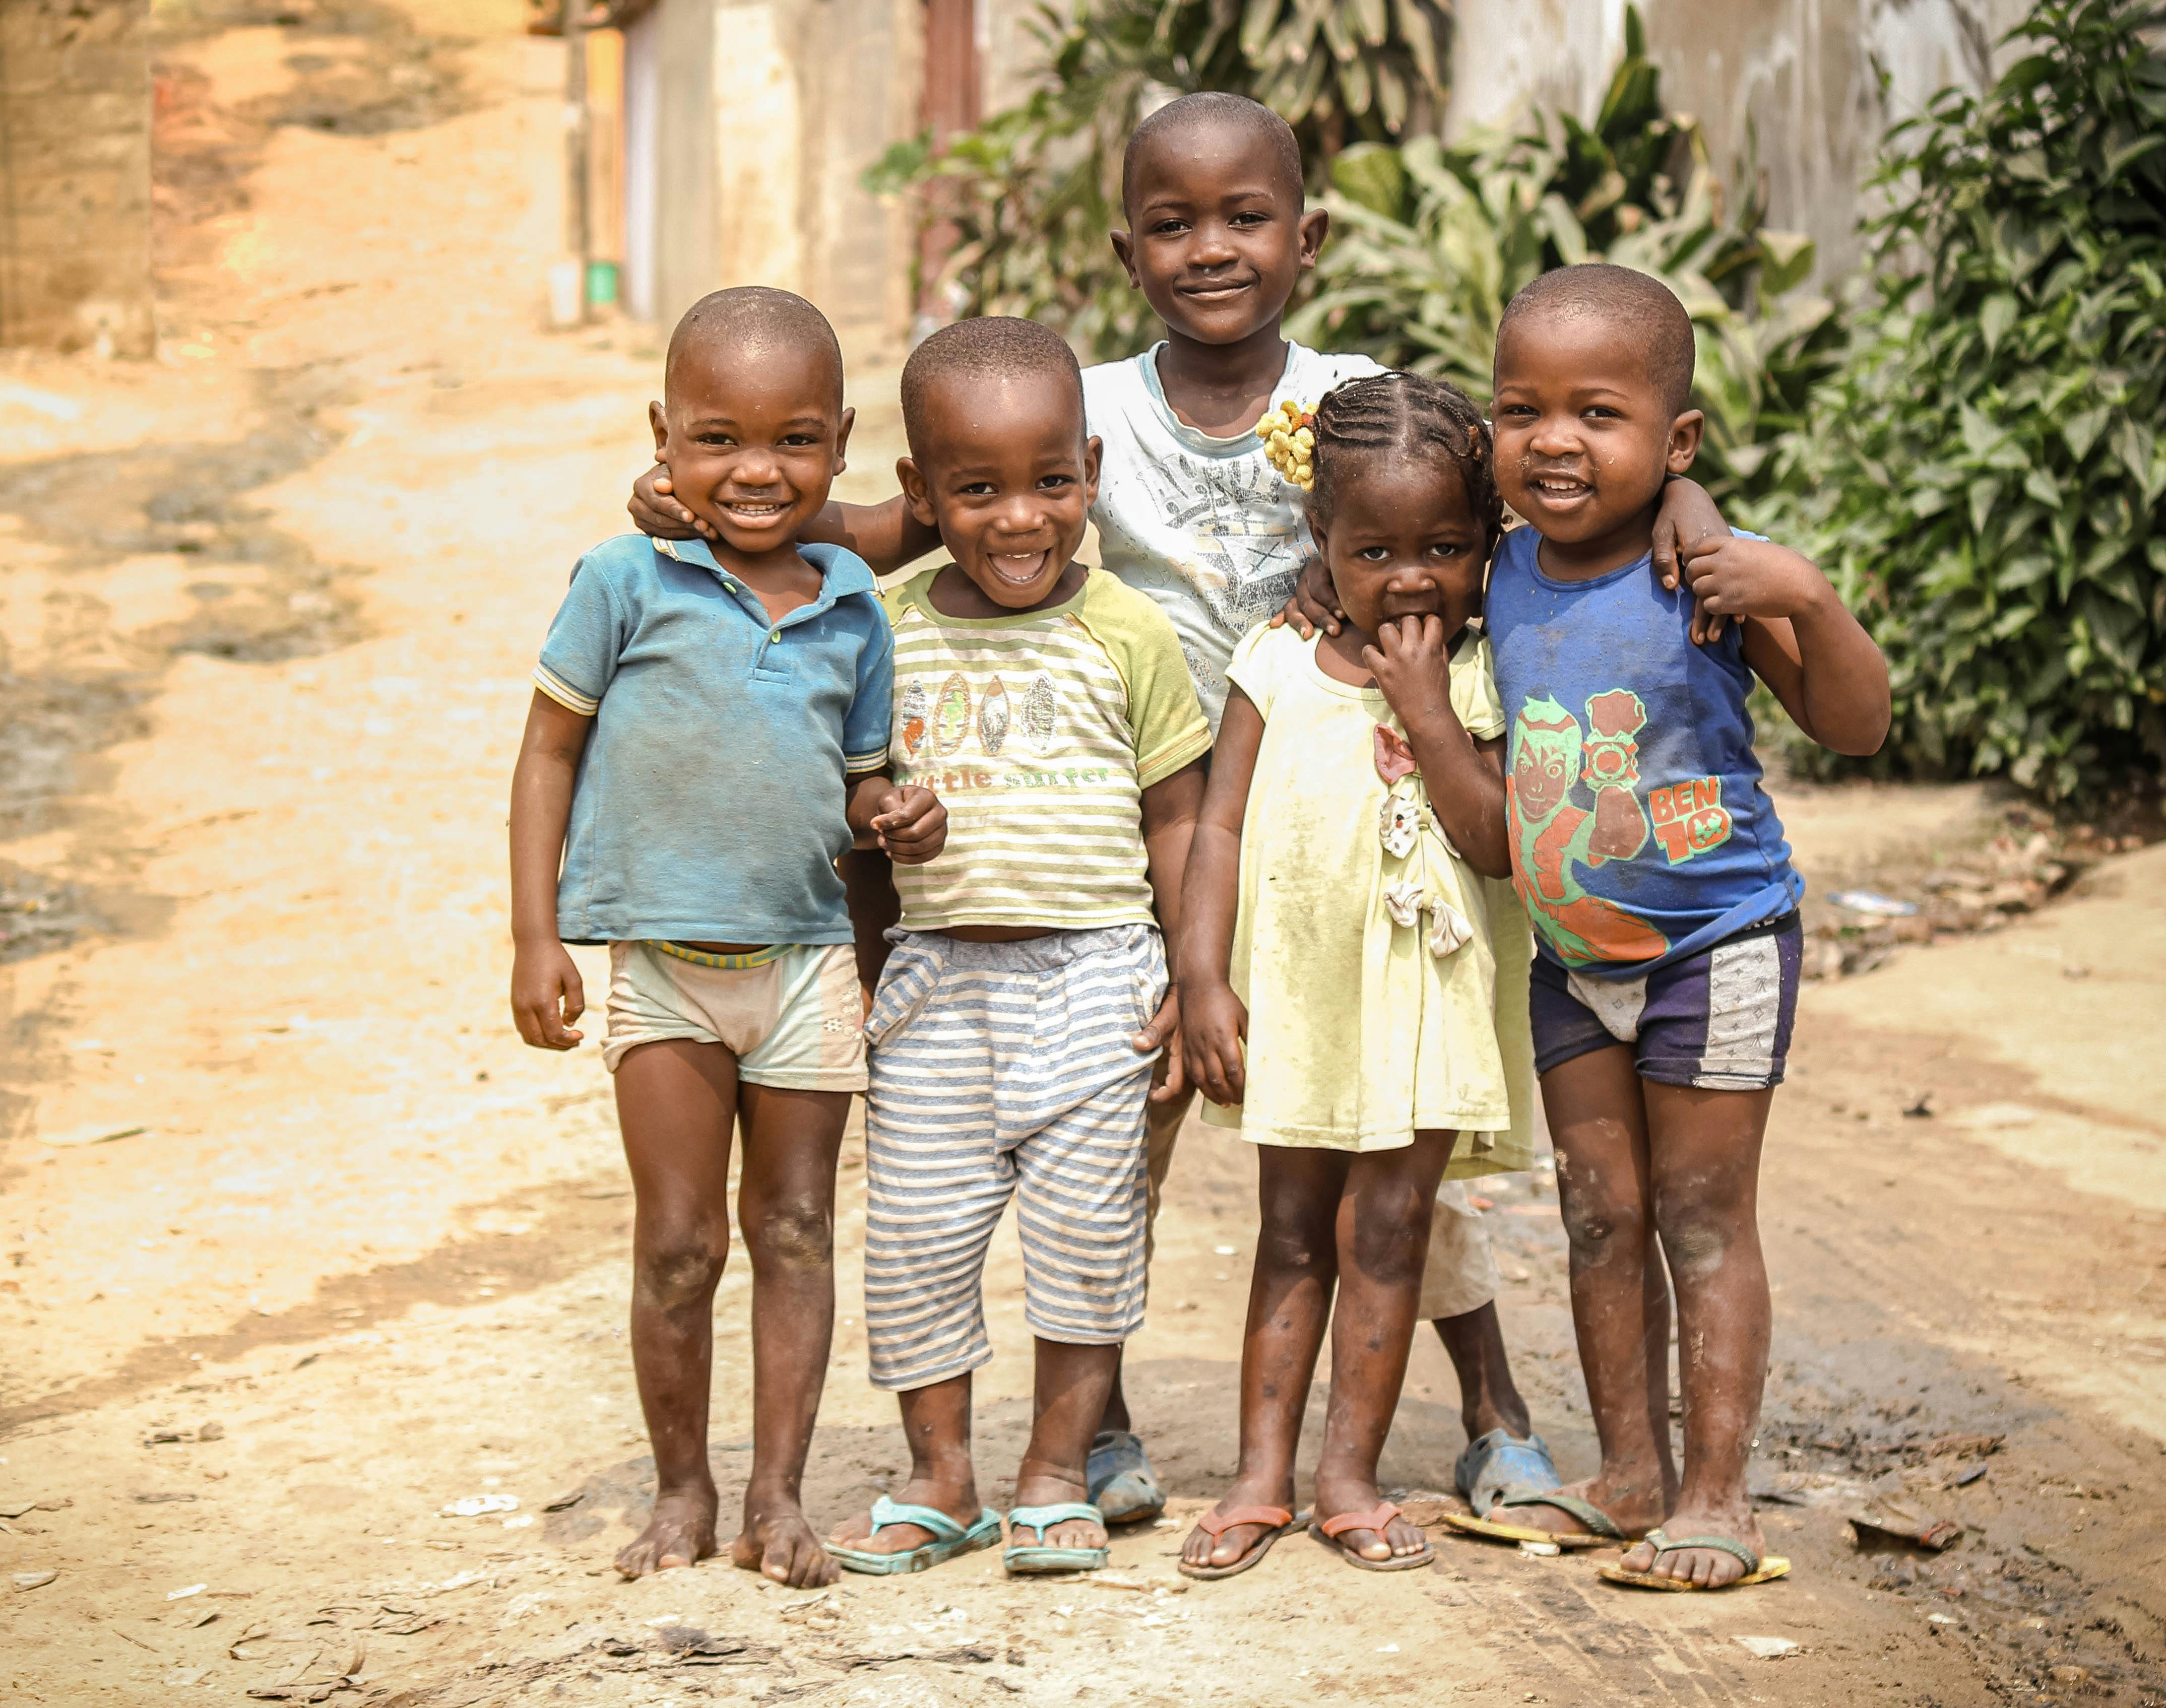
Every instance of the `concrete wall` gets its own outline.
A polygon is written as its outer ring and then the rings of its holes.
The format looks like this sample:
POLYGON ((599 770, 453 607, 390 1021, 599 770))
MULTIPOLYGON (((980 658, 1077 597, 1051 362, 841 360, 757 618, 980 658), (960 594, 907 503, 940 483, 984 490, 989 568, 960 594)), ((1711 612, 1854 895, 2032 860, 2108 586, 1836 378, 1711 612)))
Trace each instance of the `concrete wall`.
MULTIPOLYGON (((1861 207, 1857 192, 1887 123, 1917 111, 1936 89, 1953 82, 1980 86, 1991 73, 1993 42, 2029 11, 2024 0, 1643 0, 1649 51, 1661 69, 1667 104, 1698 116, 1706 128, 1714 161, 1727 175, 1751 139, 1769 186, 1771 224, 1813 236, 1823 274, 1846 267, 1858 254, 1852 229, 1861 207), (1884 97, 1878 83, 1882 67, 1890 78, 1884 97)), ((1515 123, 1536 98, 1593 117, 1623 46, 1624 0, 1459 0, 1450 129, 1515 123)))
POLYGON ((149 245, 151 96, 147 45, 149 0, 0 0, 0 343, 94 348, 115 354, 148 355, 156 348, 149 245))
POLYGON ((666 327, 705 291, 739 284, 770 284, 800 292, 827 312, 852 355, 892 354, 907 329, 908 221, 859 188, 858 177, 892 141, 914 134, 922 72, 917 0, 660 0, 653 21, 655 175, 652 314, 666 327))

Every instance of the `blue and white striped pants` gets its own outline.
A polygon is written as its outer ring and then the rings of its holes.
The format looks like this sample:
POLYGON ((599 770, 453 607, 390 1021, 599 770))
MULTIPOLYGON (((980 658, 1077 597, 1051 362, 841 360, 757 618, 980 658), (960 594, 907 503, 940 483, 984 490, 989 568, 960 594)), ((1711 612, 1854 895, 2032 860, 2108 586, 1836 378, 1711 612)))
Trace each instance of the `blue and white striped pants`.
POLYGON ((982 1306, 982 1270, 992 1235, 1011 1197, 1017 1198, 1028 1326, 1039 1338, 1070 1344, 1119 1344, 1142 1326, 1146 1280, 1145 1107, 1155 1055, 1137 1052, 1130 1041, 1163 999, 1168 975, 1159 931, 1133 924, 1001 944, 967 943, 943 934, 897 931, 866 1025, 872 1051, 867 1098, 868 1209, 864 1251, 865 1306, 872 1382, 885 1390, 912 1390, 980 1368, 991 1358, 982 1306))

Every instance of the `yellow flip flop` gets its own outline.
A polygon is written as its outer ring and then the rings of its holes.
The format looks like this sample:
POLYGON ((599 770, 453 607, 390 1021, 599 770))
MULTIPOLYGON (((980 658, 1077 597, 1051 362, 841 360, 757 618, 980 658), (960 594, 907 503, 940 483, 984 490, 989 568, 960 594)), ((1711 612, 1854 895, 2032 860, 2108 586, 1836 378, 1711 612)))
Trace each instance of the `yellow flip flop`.
POLYGON ((1746 1574, 1721 1585, 1702 1585, 1686 1579, 1658 1575, 1650 1572, 1629 1571, 1618 1565, 1606 1564, 1598 1568, 1598 1575, 1609 1581, 1625 1585, 1668 1591, 1725 1590, 1768 1582, 1788 1574, 1792 1563, 1786 1557, 1756 1555, 1750 1548, 1731 1538, 1700 1535, 1672 1541, 1658 1528, 1649 1531, 1643 1540, 1654 1545, 1656 1554, 1701 1548, 1726 1552, 1746 1566, 1746 1574))
POLYGON ((1492 1505, 1490 1511, 1513 1506, 1551 1505, 1570 1514, 1588 1527, 1585 1532, 1556 1532, 1534 1526, 1514 1525, 1490 1518, 1448 1512, 1443 1515, 1445 1522, 1464 1533, 1498 1541, 1552 1544, 1565 1549, 1612 1547, 1622 1546, 1632 1540, 1607 1514, 1588 1501, 1554 1491, 1522 1490, 1506 1494, 1492 1505))

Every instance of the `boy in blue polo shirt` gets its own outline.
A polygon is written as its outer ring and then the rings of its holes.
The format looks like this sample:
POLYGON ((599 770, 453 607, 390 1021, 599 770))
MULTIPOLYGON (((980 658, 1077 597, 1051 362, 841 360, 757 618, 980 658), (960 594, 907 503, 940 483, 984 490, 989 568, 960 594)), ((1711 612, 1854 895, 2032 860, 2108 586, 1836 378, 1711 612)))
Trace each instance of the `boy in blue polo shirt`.
POLYGON ((713 1554, 718 1497, 706 1458, 714 1293, 727 1252, 726 1184, 733 1127, 746 1134, 737 1216, 753 1262, 754 1450, 734 1563, 796 1587, 832 1581, 835 1565, 803 1516, 799 1492, 829 1352, 833 1302, 832 1217, 837 1157, 851 1094, 867 1086, 853 932, 835 862, 855 841, 911 865, 932 858, 944 841, 945 812, 928 789, 895 787, 887 774, 894 643, 868 567, 845 548, 795 543, 841 471, 850 426, 836 335, 816 308, 788 293, 749 287, 711 294, 689 310, 671 339, 663 401, 649 408, 657 445, 677 474, 677 493, 713 530, 713 544, 620 536, 583 557, 543 649, 512 795, 513 1011, 522 1037, 537 1048, 574 1048, 584 993, 564 943, 608 943, 611 969, 605 1046, 637 1199, 631 1352, 658 1472, 652 1520, 615 1562, 627 1578, 713 1554))

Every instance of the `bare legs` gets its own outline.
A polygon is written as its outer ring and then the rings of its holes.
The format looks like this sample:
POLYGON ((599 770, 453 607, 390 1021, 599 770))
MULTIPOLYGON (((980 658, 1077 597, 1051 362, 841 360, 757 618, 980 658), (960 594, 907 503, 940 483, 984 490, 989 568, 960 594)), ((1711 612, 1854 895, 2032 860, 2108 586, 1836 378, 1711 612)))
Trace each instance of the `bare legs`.
POLYGON ((707 1435, 713 1342, 712 1299, 728 1252, 727 1177, 732 1131, 741 1115, 746 1138, 738 1211, 753 1270, 754 1454, 733 1562, 798 1586, 832 1582, 836 1569, 801 1513, 800 1484, 827 1361, 833 1310, 832 1210, 836 1163, 849 1097, 738 1083, 735 1059, 720 1046, 670 1041, 642 1046, 625 1056, 615 1078, 619 1115, 637 1198, 631 1332, 634 1365, 658 1473, 656 1504, 647 1527, 616 1557, 625 1576, 693 1563, 715 1552, 718 1496, 707 1462, 707 1435))
MULTIPOLYGON (((1671 1535, 1723 1534, 1760 1552, 1763 1542, 1746 1490, 1746 1469, 1764 1388, 1770 1326, 1767 1282, 1757 1229, 1757 1168, 1772 1093, 1701 1090, 1641 1081, 1621 1046, 1578 1057, 1543 1076, 1543 1094, 1558 1155, 1559 1189, 1571 1250, 1572 1294, 1579 1349, 1602 1449, 1602 1468, 1592 1481, 1572 1489, 1634 1532, 1661 1522, 1671 1535), (1677 1289, 1684 1408, 1685 1477, 1680 1486, 1670 1453, 1667 1371, 1668 1305, 1663 1259, 1677 1289)), ((1711 1549, 1662 1555, 1643 1545, 1626 1555, 1624 1566, 1719 1586, 1743 1574, 1740 1561, 1711 1549)), ((1554 1508, 1523 1508, 1529 1521, 1556 1530, 1579 1529, 1577 1521, 1554 1508)))
MULTIPOLYGON (((1234 1485, 1216 1508, 1220 1514, 1248 1505, 1293 1506, 1295 1461, 1302 1418, 1327 1325, 1332 1336, 1333 1369, 1325 1431, 1316 1474, 1314 1510, 1318 1521, 1376 1506, 1376 1468, 1403 1381, 1416 1316, 1432 1204, 1455 1135, 1424 1131, 1405 1149, 1365 1154, 1259 1147, 1260 1225, 1241 1368, 1240 1458, 1234 1485)), ((1427 1544, 1418 1528, 1395 1519, 1382 1535, 1364 1529, 1345 1532, 1339 1545, 1373 1561, 1421 1551, 1427 1544)), ((1231 1526, 1215 1541, 1199 1527, 1186 1541, 1182 1556, 1190 1564, 1231 1565, 1258 1542, 1260 1527, 1231 1526)))
MULTIPOLYGON (((1033 1430, 1017 1473, 1014 1500, 1018 1506, 1039 1506, 1086 1500, 1086 1461, 1117 1368, 1119 1345, 1075 1345, 1037 1339, 1033 1430)), ((971 1377, 967 1373, 897 1394, 913 1463, 910 1479, 897 1498, 901 1503, 931 1506, 966 1527, 976 1522, 981 1510, 971 1447, 971 1377)), ((906 1552, 935 1539, 931 1531, 912 1524, 894 1524, 874 1534, 870 1513, 864 1511, 836 1527, 834 1542, 876 1553, 906 1552)), ((1049 1526, 1043 1538, 1049 1547, 1101 1547, 1108 1539, 1102 1526, 1078 1519, 1049 1526)))
POLYGON ((1471 1311, 1434 1321, 1434 1327, 1453 1365, 1461 1391, 1462 1422, 1469 1442, 1500 1427, 1523 1440, 1532 1431, 1528 1406, 1515 1385, 1494 1300, 1471 1311))

